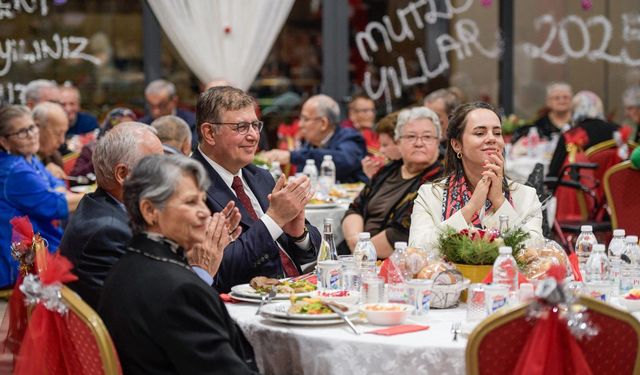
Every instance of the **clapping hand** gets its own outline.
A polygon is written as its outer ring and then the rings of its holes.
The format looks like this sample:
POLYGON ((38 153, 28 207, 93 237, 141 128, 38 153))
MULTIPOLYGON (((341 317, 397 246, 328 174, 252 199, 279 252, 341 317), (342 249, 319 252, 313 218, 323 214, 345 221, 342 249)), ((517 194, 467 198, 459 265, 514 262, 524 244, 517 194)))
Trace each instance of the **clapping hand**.
POLYGON ((215 213, 212 217, 208 218, 205 230, 205 238, 204 242, 195 246, 186 253, 186 256, 190 265, 199 267, 205 270, 213 277, 219 268, 223 255, 224 248, 230 243, 229 228, 225 216, 221 213, 215 213))
POLYGON ((285 177, 281 176, 278 180, 271 194, 268 195, 269 207, 267 214, 286 232, 285 227, 290 228, 286 225, 300 215, 301 211, 304 212, 304 208, 310 198, 311 190, 311 184, 308 176, 302 176, 287 183, 285 177))
POLYGON ((504 196, 502 187, 504 172, 504 156, 500 153, 491 153, 485 161, 485 171, 482 173, 483 177, 489 179, 491 183, 487 198, 491 201, 492 205, 496 210, 501 206, 504 201, 504 196))

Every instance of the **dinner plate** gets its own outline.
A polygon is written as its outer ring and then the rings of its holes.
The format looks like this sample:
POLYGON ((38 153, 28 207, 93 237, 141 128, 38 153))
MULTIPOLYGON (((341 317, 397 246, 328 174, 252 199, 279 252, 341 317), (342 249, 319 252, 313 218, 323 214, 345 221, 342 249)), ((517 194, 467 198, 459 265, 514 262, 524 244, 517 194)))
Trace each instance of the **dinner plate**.
MULTIPOLYGON (((259 303, 261 298, 261 294, 257 292, 248 284, 242 284, 231 287, 231 292, 233 292, 235 296, 239 296, 241 297, 257 299, 259 303)), ((290 298, 291 294, 285 293, 279 293, 272 299, 283 300, 287 300, 290 298)), ((298 293, 292 294, 297 297, 311 296, 311 292, 306 292, 302 293, 298 293)))
POLYGON ((229 295, 230 296, 234 299, 239 301, 253 303, 257 304, 261 303, 261 299, 259 298, 246 297, 244 296, 238 295, 233 292, 230 292, 229 295))
POLYGON ((335 325, 345 323, 343 319, 332 319, 310 320, 288 319, 282 318, 266 315, 262 315, 264 319, 274 322, 284 324, 292 325, 313 326, 318 326, 335 325))
POLYGON ((326 203, 310 203, 306 205, 306 208, 315 209, 326 209, 338 207, 338 203, 332 202, 328 202, 326 203))
MULTIPOLYGON (((303 320, 307 321, 328 320, 342 319, 335 313, 330 313, 318 315, 289 313, 288 311, 291 305, 290 301, 281 303, 274 303, 263 306, 260 313, 264 316, 288 320, 303 320)), ((346 315, 354 315, 359 313, 358 309, 355 306, 344 304, 342 304, 349 309, 343 313, 346 315)))
POLYGON ((95 185, 76 185, 78 186, 74 186, 70 187, 70 191, 77 193, 88 193, 93 192, 96 190, 97 186, 95 185))

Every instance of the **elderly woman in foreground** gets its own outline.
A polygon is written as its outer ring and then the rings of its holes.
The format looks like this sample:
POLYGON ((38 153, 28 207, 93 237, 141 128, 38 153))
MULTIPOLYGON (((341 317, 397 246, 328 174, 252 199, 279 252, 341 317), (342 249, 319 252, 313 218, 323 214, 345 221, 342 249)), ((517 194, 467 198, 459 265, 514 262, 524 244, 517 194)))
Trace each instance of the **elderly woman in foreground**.
POLYGON ((445 159, 445 178, 440 181, 423 185, 420 189, 412 212, 409 242, 411 246, 430 246, 435 243, 440 232, 446 225, 460 231, 471 226, 497 228, 500 215, 508 215, 510 225, 517 224, 528 215, 533 216, 524 226, 524 230, 532 236, 542 237, 542 221, 541 204, 534 189, 506 179, 504 175, 504 144, 500 116, 491 105, 481 102, 476 102, 462 105, 456 108, 451 116, 447 132, 448 142, 445 159))
MULTIPOLYGON (((386 258, 392 253, 394 242, 407 241, 409 233, 411 209, 419 187, 426 182, 441 176, 443 172, 442 164, 438 160, 438 144, 441 133, 439 119, 433 111, 422 107, 403 110, 399 113, 394 138, 397 143, 401 159, 390 163, 382 168, 349 207, 342 222, 343 231, 347 248, 352 252, 357 241, 359 232, 370 232, 379 258, 386 258)), ((341 247, 341 253, 346 253, 344 243, 341 247)))
POLYGON ((217 292, 199 278, 187 263, 185 250, 203 246, 216 248, 213 262, 220 263, 223 250, 230 240, 229 229, 224 217, 218 213, 212 216, 205 203, 205 193, 208 183, 204 169, 198 162, 180 155, 164 156, 155 155, 142 159, 124 185, 124 202, 128 210, 134 235, 125 254, 113 268, 104 285, 99 311, 112 337, 119 355, 124 373, 201 374, 246 374, 256 372, 252 349, 241 332, 231 319, 217 292))

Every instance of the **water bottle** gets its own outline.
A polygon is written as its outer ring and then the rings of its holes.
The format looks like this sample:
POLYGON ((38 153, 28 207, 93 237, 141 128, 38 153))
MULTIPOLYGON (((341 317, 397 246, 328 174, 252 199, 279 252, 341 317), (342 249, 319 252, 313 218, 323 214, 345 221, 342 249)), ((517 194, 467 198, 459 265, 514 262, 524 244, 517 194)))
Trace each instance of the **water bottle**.
POLYGON ((358 241, 355 246, 353 254, 361 274, 363 277, 367 274, 377 274, 376 269, 377 253, 375 248, 370 239, 370 233, 366 232, 361 232, 358 236, 358 241))
POLYGON ((638 245, 638 236, 632 235, 626 237, 625 242, 625 247, 623 253, 624 256, 630 261, 632 265, 636 266, 640 265, 640 248, 638 245))
POLYGON ((328 198, 330 193, 334 186, 336 181, 336 168, 331 155, 325 155, 321 164, 320 170, 319 185, 319 192, 322 197, 328 198))
POLYGON ((334 239, 333 230, 333 219, 325 217, 324 222, 323 237, 320 248, 318 253, 317 262, 318 289, 322 290, 333 289, 340 289, 340 263, 337 259, 337 252, 334 239))
POLYGON ((270 173, 276 182, 277 182, 279 178, 283 175, 280 164, 278 161, 274 161, 271 163, 270 172, 270 173))
POLYGON ((584 266, 587 262, 593 245, 597 244, 597 239, 593 233, 592 226, 588 225, 582 225, 581 228, 581 232, 576 241, 575 250, 576 256, 578 257, 579 265, 582 274, 585 274, 582 270, 584 266))
POLYGON ((388 301, 390 302, 405 303, 407 299, 405 281, 400 265, 403 264, 403 260, 407 246, 407 242, 395 242, 394 247, 394 251, 389 258, 387 278, 388 290, 388 301))
POLYGON ((605 252, 605 244, 596 244, 592 246, 592 251, 585 266, 585 270, 584 274, 586 282, 593 281, 604 281, 609 280, 610 274, 610 263, 605 252))
POLYGON ((516 262, 512 254, 512 248, 508 246, 503 246, 499 248, 499 255, 496 259, 493 266, 493 284, 500 284, 509 285, 509 292, 517 292, 518 288, 518 270, 516 262))
POLYGON ((610 278, 614 281, 615 289, 619 288, 620 284, 621 266, 621 259, 620 257, 624 251, 625 247, 625 229, 615 229, 613 232, 613 238, 609 244, 608 251, 608 255, 611 267, 610 270, 610 278))
POLYGON ((306 162, 305 166, 302 172, 302 173, 308 177, 311 183, 311 188, 313 192, 317 191, 318 179, 318 172, 317 168, 313 159, 307 159, 306 162))
POLYGON ((536 127, 531 127, 528 132, 527 138, 528 142, 528 146, 527 150, 529 158, 530 157, 538 157, 538 147, 540 143, 540 137, 538 131, 536 127))

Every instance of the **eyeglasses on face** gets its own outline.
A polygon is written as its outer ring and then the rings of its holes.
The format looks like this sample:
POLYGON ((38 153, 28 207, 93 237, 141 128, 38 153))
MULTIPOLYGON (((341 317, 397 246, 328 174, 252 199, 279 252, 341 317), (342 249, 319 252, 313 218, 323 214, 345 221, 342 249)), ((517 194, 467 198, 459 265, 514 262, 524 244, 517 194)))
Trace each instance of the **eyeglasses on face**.
POLYGON ((12 133, 5 134, 4 136, 7 138, 14 136, 18 138, 19 139, 26 139, 29 135, 34 134, 39 130, 39 127, 35 124, 31 124, 30 126, 17 131, 12 133))
POLYGON ((252 122, 248 122, 226 123, 210 123, 216 125, 224 125, 231 126, 233 130, 237 133, 241 135, 247 134, 251 127, 256 133, 260 133, 263 127, 264 123, 261 121, 254 121, 252 122))
POLYGON ((437 142, 438 138, 434 136, 430 135, 427 135, 419 136, 411 134, 412 135, 406 135, 400 136, 401 139, 405 139, 408 142, 412 144, 416 144, 419 139, 423 141, 426 144, 433 144, 437 142))

